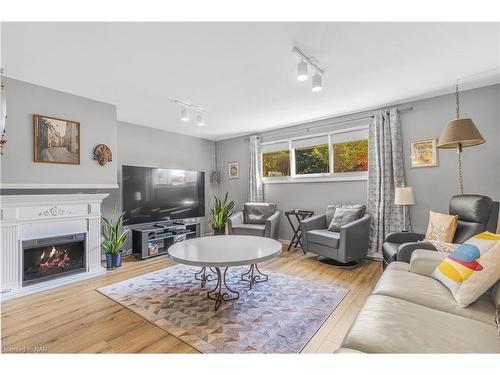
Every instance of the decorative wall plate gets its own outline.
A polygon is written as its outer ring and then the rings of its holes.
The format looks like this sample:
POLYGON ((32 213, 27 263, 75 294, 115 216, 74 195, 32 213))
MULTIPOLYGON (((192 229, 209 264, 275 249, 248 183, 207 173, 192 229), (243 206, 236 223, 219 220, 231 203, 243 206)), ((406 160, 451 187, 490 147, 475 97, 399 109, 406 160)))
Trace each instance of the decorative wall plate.
POLYGON ((94 160, 97 160, 100 165, 103 166, 112 161, 112 152, 110 148, 106 145, 104 144, 100 144, 95 147, 93 152, 94 158, 94 160))

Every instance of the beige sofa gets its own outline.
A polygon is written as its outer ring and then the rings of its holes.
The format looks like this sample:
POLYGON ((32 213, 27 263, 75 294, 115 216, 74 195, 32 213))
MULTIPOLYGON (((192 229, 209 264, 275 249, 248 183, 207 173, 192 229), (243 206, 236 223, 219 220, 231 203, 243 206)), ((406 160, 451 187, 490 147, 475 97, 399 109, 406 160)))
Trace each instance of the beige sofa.
POLYGON ((482 296, 475 302, 466 308, 460 307, 447 288, 430 276, 436 267, 447 254, 428 250, 417 250, 412 255, 410 263, 396 262, 391 263, 384 272, 343 341, 339 352, 392 353, 500 353, 500 340, 495 319, 497 306, 500 309, 500 280, 492 290, 482 296))

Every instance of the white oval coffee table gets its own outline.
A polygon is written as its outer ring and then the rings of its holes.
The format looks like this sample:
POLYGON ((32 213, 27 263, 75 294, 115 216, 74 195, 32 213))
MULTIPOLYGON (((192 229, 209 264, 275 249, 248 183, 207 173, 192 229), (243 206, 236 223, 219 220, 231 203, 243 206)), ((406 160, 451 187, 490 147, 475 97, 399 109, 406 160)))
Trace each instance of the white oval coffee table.
POLYGON ((215 310, 219 308, 222 302, 238 299, 240 293, 229 288, 226 282, 226 274, 229 267, 250 265, 250 269, 241 276, 242 280, 249 282, 251 288, 256 283, 268 280, 268 276, 259 271, 257 264, 278 256, 282 250, 282 244, 275 240, 263 237, 236 235, 213 236, 191 239, 174 244, 168 250, 170 258, 176 262, 188 265, 201 267, 201 271, 195 273, 195 278, 200 281, 203 288, 208 281, 217 280, 216 286, 211 290, 207 292, 207 297, 215 301, 215 310))

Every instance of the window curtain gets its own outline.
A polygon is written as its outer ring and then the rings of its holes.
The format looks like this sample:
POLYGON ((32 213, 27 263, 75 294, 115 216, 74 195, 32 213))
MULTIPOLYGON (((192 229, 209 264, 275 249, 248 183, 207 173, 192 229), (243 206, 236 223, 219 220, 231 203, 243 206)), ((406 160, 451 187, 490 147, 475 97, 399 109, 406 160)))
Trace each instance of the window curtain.
POLYGON ((369 257, 376 258, 382 258, 382 245, 385 237, 389 232, 399 231, 402 226, 403 215, 400 207, 394 204, 395 188, 404 185, 404 177, 402 153, 402 142, 400 121, 397 109, 393 108, 389 110, 377 111, 369 124, 369 157, 368 180, 368 200, 367 209, 371 216, 369 257))
POLYGON ((254 136, 250 137, 249 153, 250 157, 249 164, 249 177, 248 200, 250 202, 263 202, 264 200, 263 194, 262 173, 262 158, 261 160, 262 142, 260 137, 254 136))

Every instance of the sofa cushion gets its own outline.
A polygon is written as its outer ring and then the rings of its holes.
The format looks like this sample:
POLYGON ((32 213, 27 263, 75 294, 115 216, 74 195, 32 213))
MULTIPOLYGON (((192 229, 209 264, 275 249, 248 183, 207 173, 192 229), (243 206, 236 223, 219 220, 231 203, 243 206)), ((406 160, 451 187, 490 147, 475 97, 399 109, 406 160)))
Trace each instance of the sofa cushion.
POLYGON ((490 294, 485 294, 474 303, 465 308, 459 306, 447 288, 438 281, 430 277, 408 272, 408 264, 401 262, 393 262, 387 268, 380 278, 373 291, 373 295, 384 295, 400 299, 455 315, 477 320, 487 324, 495 326, 495 307, 492 301, 490 294), (397 266, 401 264, 406 265, 406 270, 397 266))
POLYGON ((325 214, 327 227, 328 226, 329 226, 333 218, 335 212, 337 208, 344 208, 359 209, 359 218, 363 217, 366 211, 366 206, 362 204, 333 204, 327 206, 327 209, 325 214))
POLYGON ((265 224, 266 220, 272 215, 273 215, 276 209, 276 205, 273 203, 244 203, 244 220, 245 224, 265 224))
POLYGON ((340 232, 341 227, 354 221, 360 218, 361 209, 345 208, 336 208, 335 212, 331 221, 328 227, 328 231, 340 232))
POLYGON ((339 244, 340 236, 340 232, 332 232, 327 229, 321 229, 317 230, 312 230, 307 232, 307 241, 315 243, 325 246, 333 248, 338 248, 339 244))
POLYGON ((429 250, 417 249, 411 254, 410 265, 410 272, 424 276, 431 277, 436 268, 437 268, 444 258, 446 258, 448 254, 443 252, 429 250))
POLYGON ((383 245, 383 256, 384 260, 386 263, 390 263, 396 260, 398 251, 400 244, 391 242, 384 242, 383 245))
POLYGON ((265 232, 265 225, 253 224, 243 224, 239 225, 233 225, 232 230, 233 228, 233 234, 238 235, 247 235, 260 236, 264 236, 265 232))
POLYGON ((468 240, 441 262, 432 275, 449 289, 458 303, 463 307, 468 306, 489 289, 500 279, 500 234, 495 234, 487 232, 476 235, 472 238, 468 240))
POLYGON ((386 269, 397 270, 407 272, 409 272, 410 266, 410 264, 405 262, 395 261, 388 265, 386 269))
POLYGON ((444 312, 403 300, 384 295, 372 295, 367 300, 343 342, 341 347, 369 353, 500 353, 500 343, 495 326, 453 314, 444 312))
POLYGON ((429 211, 429 218, 428 227, 425 236, 425 240, 434 240, 442 242, 452 243, 454 238, 455 233, 457 226, 458 216, 434 212, 435 211, 429 211))

